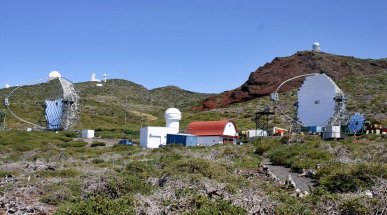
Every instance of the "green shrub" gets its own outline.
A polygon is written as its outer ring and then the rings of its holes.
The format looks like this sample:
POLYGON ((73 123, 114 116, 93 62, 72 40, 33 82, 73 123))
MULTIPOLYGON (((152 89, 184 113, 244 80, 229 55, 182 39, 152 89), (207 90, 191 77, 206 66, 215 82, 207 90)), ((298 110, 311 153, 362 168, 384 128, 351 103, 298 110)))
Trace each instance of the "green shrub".
POLYGON ((4 177, 8 175, 14 175, 14 172, 10 171, 6 171, 0 170, 0 178, 4 177))
POLYGON ((141 193, 139 194, 149 195, 153 189, 153 186, 148 183, 141 177, 132 173, 128 172, 123 172, 111 177, 108 181, 107 190, 108 190, 106 194, 112 199, 121 197, 122 196, 129 194, 134 194, 141 193))
POLYGON ((353 198, 342 200, 339 205, 339 210, 340 214, 347 215, 357 215, 368 214, 372 214, 370 209, 366 204, 365 205, 363 200, 364 198, 359 197, 357 198, 353 198))
POLYGON ((73 168, 67 168, 69 169, 55 170, 44 170, 37 173, 37 175, 41 176, 42 177, 65 177, 69 178, 70 177, 74 177, 80 174, 79 171, 73 168))
POLYGON ((74 141, 72 142, 68 142, 57 144, 57 146, 61 148, 76 147, 83 147, 88 144, 86 143, 88 142, 80 141, 74 141))
POLYGON ((94 164, 101 164, 105 162, 104 160, 96 158, 97 159, 93 159, 92 162, 94 164))
POLYGON ((72 131, 65 131, 64 130, 63 135, 70 138, 76 138, 80 136, 80 134, 76 132, 72 131))
POLYGON ((93 141, 90 146, 90 147, 105 146, 106 146, 106 143, 103 142, 93 141))
POLYGON ((259 156, 254 154, 250 155, 245 155, 238 158, 236 158, 232 159, 234 163, 234 167, 237 168, 256 168, 258 165, 262 160, 263 159, 259 156))
POLYGON ((184 173, 195 174, 201 174, 201 175, 209 178, 218 179, 222 178, 222 176, 228 172, 226 168, 223 166, 219 165, 207 160, 199 158, 190 158, 188 159, 180 160, 175 163, 175 171, 184 173))
POLYGON ((262 141, 255 141, 254 144, 256 147, 255 154, 262 155, 266 152, 273 149, 278 147, 282 145, 276 141, 264 140, 260 140, 262 141))
POLYGON ((73 138, 65 136, 60 136, 62 137, 58 137, 58 139, 64 142, 69 142, 73 140, 73 138))
POLYGON ((131 161, 126 167, 126 171, 130 174, 134 174, 145 179, 151 176, 155 176, 158 174, 158 170, 155 168, 155 164, 150 161, 131 161))
POLYGON ((234 147, 227 147, 223 150, 223 154, 222 155, 226 157, 234 158, 239 157, 238 149, 237 149, 234 147))
POLYGON ((192 204, 195 206, 194 210, 188 214, 207 214, 205 215, 220 214, 231 215, 246 214, 246 211, 242 208, 238 206, 231 204, 233 203, 229 200, 225 200, 221 199, 217 200, 212 200, 206 197, 201 195, 197 195, 193 200, 192 204))
POLYGON ((360 164, 356 164, 348 165, 341 164, 331 165, 324 168, 319 171, 317 175, 319 179, 319 183, 329 191, 332 192, 355 192, 362 189, 369 189, 374 183, 374 179, 378 177, 387 178, 387 164, 364 163, 360 164))
POLYGON ((52 205, 57 205, 61 203, 61 202, 68 201, 71 197, 72 194, 70 189, 66 187, 57 187, 56 189, 46 193, 47 194, 44 194, 40 200, 41 202, 46 203, 52 205))
POLYGON ((324 149, 320 148, 318 143, 312 143, 300 143, 289 145, 281 145, 276 148, 272 149, 267 153, 272 163, 278 165, 283 165, 287 167, 291 167, 293 169, 297 171, 301 171, 303 169, 311 168, 315 168, 317 164, 326 163, 332 159, 332 155, 324 149))
POLYGON ((135 214, 135 211, 133 207, 134 202, 133 198, 129 197, 124 197, 117 199, 110 199, 106 197, 100 196, 95 196, 97 197, 92 197, 88 199, 77 201, 72 202, 61 205, 55 213, 56 214, 82 215, 84 214, 95 215, 105 214, 108 215, 120 215, 135 214))

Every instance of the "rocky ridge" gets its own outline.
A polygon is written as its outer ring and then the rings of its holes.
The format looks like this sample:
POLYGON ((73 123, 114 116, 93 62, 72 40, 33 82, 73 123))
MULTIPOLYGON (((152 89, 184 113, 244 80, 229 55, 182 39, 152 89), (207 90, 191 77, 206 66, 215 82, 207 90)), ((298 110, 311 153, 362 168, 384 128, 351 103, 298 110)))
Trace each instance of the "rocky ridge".
MULTIPOLYGON (((238 103, 248 101, 255 98, 269 95, 277 88, 279 84, 288 79, 300 75, 314 73, 325 73, 331 77, 334 81, 344 80, 349 77, 366 75, 370 75, 375 73, 387 71, 387 61, 384 59, 379 60, 361 59, 353 57, 335 55, 322 52, 304 51, 300 51, 288 57, 277 57, 271 62, 266 64, 250 74, 248 80, 239 87, 230 91, 226 91, 218 95, 211 96, 205 99, 202 104, 193 108, 195 110, 205 110, 218 108, 227 106, 234 103, 238 103)), ((288 83, 281 88, 279 92, 286 92, 294 89, 300 86, 303 80, 299 79, 288 83)))

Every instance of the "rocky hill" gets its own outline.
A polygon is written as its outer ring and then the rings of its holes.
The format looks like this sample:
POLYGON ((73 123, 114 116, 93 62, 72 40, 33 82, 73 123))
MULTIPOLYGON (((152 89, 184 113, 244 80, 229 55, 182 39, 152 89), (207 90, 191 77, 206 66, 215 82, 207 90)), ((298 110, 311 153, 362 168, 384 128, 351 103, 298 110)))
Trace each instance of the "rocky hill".
MULTIPOLYGON (((250 74, 247 81, 237 88, 233 90, 227 91, 219 95, 212 96, 205 99, 201 105, 193 109, 199 110, 212 109, 226 106, 230 104, 247 101, 255 98, 269 95, 277 88, 279 84, 288 79, 303 74, 325 72, 336 81, 345 80, 355 77, 370 76, 381 74, 385 76, 387 72, 387 59, 378 60, 360 59, 352 57, 340 56, 321 52, 301 51, 289 57, 277 57, 271 62, 266 64, 250 74)), ((302 81, 301 79, 285 85, 281 88, 281 92, 287 92, 300 86, 302 81)))

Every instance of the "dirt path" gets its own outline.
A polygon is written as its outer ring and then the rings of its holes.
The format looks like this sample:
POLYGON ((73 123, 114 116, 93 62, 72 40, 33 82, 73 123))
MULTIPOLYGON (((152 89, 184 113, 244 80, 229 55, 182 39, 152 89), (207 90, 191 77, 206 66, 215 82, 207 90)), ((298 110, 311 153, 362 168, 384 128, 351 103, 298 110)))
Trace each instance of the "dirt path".
POLYGON ((265 158, 262 163, 266 166, 270 168, 269 169, 276 177, 280 179, 281 182, 285 182, 286 179, 290 174, 298 189, 299 188, 302 191, 306 191, 310 192, 310 188, 314 189, 313 188, 315 183, 313 179, 306 177, 299 176, 299 173, 296 173, 291 170, 291 168, 287 168, 283 166, 281 166, 273 165, 268 158, 265 158))

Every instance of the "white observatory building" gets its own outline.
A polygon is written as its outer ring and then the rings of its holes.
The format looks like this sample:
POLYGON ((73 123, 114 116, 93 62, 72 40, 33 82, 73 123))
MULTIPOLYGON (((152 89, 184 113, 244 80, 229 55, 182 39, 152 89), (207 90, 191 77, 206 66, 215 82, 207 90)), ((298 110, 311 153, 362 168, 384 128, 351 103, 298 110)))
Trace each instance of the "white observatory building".
POLYGON ((57 71, 51 71, 48 76, 49 80, 51 80, 56 78, 60 78, 61 76, 61 74, 57 71))
POLYGON ((9 84, 5 84, 4 87, 4 89, 6 89, 10 88, 10 85, 9 84))
POLYGON ((100 80, 96 78, 96 73, 92 73, 91 77, 91 81, 94 82, 100 82, 100 80))
POLYGON ((181 112, 178 109, 174 108, 170 108, 165 111, 165 112, 164 116, 166 121, 166 127, 158 127, 150 126, 142 128, 141 127, 140 136, 140 145, 144 148, 159 148, 160 145, 166 145, 167 135, 168 134, 178 134, 179 132, 179 121, 181 120, 182 116, 181 112))
POLYGON ((170 108, 168 109, 167 109, 164 115, 164 117, 166 121, 166 128, 174 129, 174 130, 176 133, 176 135, 179 131, 179 121, 180 121, 182 117, 181 113, 178 109, 174 108, 170 108))
POLYGON ((315 52, 320 52, 321 51, 319 42, 315 42, 314 44, 313 42, 312 50, 315 52))

